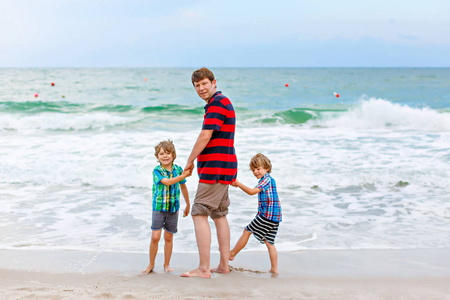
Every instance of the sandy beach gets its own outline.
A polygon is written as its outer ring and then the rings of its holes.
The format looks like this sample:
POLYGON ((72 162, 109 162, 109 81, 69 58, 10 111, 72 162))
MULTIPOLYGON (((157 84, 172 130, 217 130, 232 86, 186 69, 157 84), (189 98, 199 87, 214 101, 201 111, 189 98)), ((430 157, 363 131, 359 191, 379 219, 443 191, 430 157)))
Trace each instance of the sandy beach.
MULTIPOLYGON (((242 252, 230 265, 233 271, 228 275, 214 274, 212 279, 188 278, 180 278, 180 274, 197 266, 197 254, 174 253, 172 261, 173 273, 165 273, 162 269, 162 255, 157 256, 157 268, 150 275, 143 275, 139 273, 147 265, 147 255, 140 253, 87 252, 80 251, 0 250, 0 299, 7 299, 237 299, 258 299, 262 298, 295 299, 450 299, 450 263, 448 259, 449 249, 413 249, 408 250, 323 250, 279 253, 279 263, 280 275, 275 278, 265 271, 269 268, 267 252, 242 252)), ((218 255, 212 254, 212 263, 216 262, 218 255)))

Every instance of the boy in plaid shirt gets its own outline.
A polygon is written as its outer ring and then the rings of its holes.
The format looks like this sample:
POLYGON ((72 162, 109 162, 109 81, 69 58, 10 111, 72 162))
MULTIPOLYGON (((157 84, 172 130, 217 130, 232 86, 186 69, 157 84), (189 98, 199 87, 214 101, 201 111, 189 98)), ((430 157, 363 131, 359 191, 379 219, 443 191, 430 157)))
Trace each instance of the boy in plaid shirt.
POLYGON ((165 243, 164 250, 164 269, 167 273, 174 270, 169 266, 173 247, 173 234, 177 232, 178 216, 180 193, 180 188, 186 203, 186 207, 182 216, 185 217, 189 214, 190 208, 189 196, 185 178, 191 175, 192 170, 184 170, 173 162, 176 157, 175 147, 170 139, 159 143, 155 148, 155 155, 160 164, 153 171, 152 206, 153 210, 152 215, 152 235, 149 250, 149 254, 150 262, 148 266, 142 273, 147 274, 153 270, 159 242, 163 228, 165 229, 164 236, 165 243))
POLYGON ((274 244, 279 225, 282 220, 281 207, 276 188, 276 184, 274 179, 270 175, 272 167, 269 159, 260 152, 251 159, 250 167, 255 177, 260 180, 255 188, 251 188, 246 186, 237 180, 230 184, 241 189, 248 194, 251 195, 258 193, 258 213, 251 223, 245 227, 242 235, 234 247, 230 252, 230 260, 233 260, 236 255, 245 247, 252 232, 255 237, 261 243, 266 245, 268 250, 271 264, 270 272, 274 274, 278 274, 277 259, 277 251, 274 244))

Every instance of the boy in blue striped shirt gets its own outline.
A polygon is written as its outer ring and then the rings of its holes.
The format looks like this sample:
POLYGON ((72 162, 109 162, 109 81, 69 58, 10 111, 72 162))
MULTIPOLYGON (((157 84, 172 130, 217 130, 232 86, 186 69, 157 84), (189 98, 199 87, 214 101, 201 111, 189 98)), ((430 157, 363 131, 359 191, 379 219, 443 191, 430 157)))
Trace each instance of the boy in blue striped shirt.
POLYGON ((275 238, 278 230, 279 224, 282 220, 281 207, 277 192, 275 180, 270 175, 272 167, 270 160, 260 152, 251 159, 250 167, 255 177, 260 180, 254 189, 246 186, 237 180, 230 184, 241 189, 248 194, 251 195, 258 193, 258 213, 254 219, 244 230, 242 235, 234 247, 230 252, 230 260, 233 260, 236 255, 245 247, 252 232, 255 237, 261 243, 266 245, 268 250, 271 264, 271 268, 269 272, 276 274, 278 273, 277 260, 277 251, 275 245, 275 238))

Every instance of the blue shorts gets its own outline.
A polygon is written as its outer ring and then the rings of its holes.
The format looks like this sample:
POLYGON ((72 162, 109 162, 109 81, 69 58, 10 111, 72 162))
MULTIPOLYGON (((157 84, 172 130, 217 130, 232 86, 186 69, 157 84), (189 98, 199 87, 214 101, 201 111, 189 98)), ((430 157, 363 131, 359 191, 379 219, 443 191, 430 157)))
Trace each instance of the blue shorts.
POLYGON ((168 232, 172 233, 176 233, 178 230, 177 231, 178 215, 178 211, 174 213, 157 211, 153 211, 152 216, 152 224, 151 229, 154 231, 160 230, 163 228, 168 232))

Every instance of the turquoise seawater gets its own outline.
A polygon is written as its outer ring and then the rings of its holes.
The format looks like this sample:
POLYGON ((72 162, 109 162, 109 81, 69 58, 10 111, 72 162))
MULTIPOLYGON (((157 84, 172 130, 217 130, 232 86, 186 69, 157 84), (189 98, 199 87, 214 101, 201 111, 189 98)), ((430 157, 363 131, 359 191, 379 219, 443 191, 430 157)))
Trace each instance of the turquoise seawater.
MULTIPOLYGON (((449 68, 411 69, 356 68, 330 69, 214 69, 218 89, 231 99, 237 114, 236 147, 239 163, 239 180, 250 186, 257 182, 249 170, 248 163, 253 154, 261 152, 271 158, 284 213, 276 243, 279 251, 295 251, 304 249, 427 248, 450 247, 448 232, 450 221, 450 72, 449 68)), ((172 138, 177 149, 177 163, 183 167, 201 127, 204 101, 197 96, 190 81, 192 69, 0 69, 0 211, 0 248, 47 248, 147 252, 150 237, 151 211, 151 172, 156 163, 153 147, 161 140, 172 138)), ((258 199, 231 187, 230 221, 232 245, 256 212, 258 199)), ((173 249, 179 252, 196 252, 192 220, 181 217, 173 249)), ((195 174, 187 180, 192 202, 198 178, 195 174)), ((251 240, 247 250, 264 250, 256 240, 251 240)))

